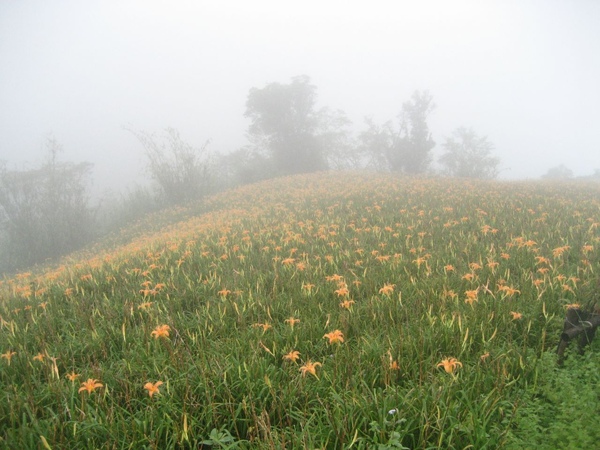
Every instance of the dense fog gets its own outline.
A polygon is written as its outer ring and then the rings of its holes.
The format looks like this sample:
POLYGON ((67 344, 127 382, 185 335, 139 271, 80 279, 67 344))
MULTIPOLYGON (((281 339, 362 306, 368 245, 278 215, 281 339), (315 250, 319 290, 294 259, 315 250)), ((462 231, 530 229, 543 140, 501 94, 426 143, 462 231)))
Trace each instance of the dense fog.
POLYGON ((249 89, 274 82, 287 83, 295 76, 307 75, 318 89, 318 106, 344 111, 357 134, 365 128, 365 116, 379 123, 396 120, 403 104, 415 90, 429 90, 436 106, 428 121, 439 156, 443 140, 459 127, 470 127, 493 143, 501 164, 500 179, 537 178, 562 163, 577 176, 589 175, 600 165, 599 107, 600 43, 600 3, 593 1, 447 1, 304 2, 296 4, 274 1, 241 2, 152 1, 96 2, 30 0, 0 3, 0 159, 18 166, 43 159, 45 139, 50 135, 63 145, 62 159, 93 162, 95 190, 119 189, 143 178, 143 148, 128 129, 154 133, 169 127, 177 129, 184 140, 199 146, 210 138, 213 151, 227 154, 247 144, 248 119, 243 116, 249 89))

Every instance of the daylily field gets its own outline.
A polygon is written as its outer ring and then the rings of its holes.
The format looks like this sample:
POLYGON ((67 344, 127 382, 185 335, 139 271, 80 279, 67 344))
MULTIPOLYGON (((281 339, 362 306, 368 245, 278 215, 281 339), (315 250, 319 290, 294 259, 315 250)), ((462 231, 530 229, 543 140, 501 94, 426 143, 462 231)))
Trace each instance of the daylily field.
POLYGON ((567 308, 591 309, 600 299, 600 183, 499 182, 405 178, 382 174, 326 173, 277 179, 225 192, 195 204, 150 216, 53 269, 22 274, 0 283, 0 448, 22 449, 319 448, 392 449, 597 448, 600 437, 600 346, 596 341, 580 356, 574 343, 562 368, 557 365, 556 349, 567 308))

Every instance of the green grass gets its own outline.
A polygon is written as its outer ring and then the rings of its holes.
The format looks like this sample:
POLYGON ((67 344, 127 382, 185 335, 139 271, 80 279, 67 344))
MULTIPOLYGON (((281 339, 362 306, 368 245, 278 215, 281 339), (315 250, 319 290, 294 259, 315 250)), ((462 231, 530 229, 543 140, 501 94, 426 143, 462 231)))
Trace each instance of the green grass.
POLYGON ((196 205, 152 215, 87 253, 73 256, 67 264, 40 274, 22 274, 0 285, 0 434, 0 448, 269 448, 477 448, 591 448, 598 438, 598 343, 594 343, 582 357, 571 353, 562 369, 557 367, 555 353, 567 304, 579 303, 588 308, 598 299, 600 236, 600 185, 591 183, 491 182, 439 179, 415 179, 352 173, 329 173, 277 179, 223 193, 196 205), (88 378, 103 384, 92 392, 77 392, 88 378), (330 344, 325 335, 338 329, 343 333, 343 342, 330 344), (447 357, 460 362, 448 373, 439 365, 447 357), (151 398, 144 385, 158 381, 163 383, 151 398), (308 361, 318 362, 314 374, 299 371, 308 361), (301 353, 296 362, 282 358, 294 350, 301 353), (152 333, 167 324, 168 336, 152 333), (292 328, 289 318, 300 319, 292 328), (79 375, 72 382, 65 375, 79 375))

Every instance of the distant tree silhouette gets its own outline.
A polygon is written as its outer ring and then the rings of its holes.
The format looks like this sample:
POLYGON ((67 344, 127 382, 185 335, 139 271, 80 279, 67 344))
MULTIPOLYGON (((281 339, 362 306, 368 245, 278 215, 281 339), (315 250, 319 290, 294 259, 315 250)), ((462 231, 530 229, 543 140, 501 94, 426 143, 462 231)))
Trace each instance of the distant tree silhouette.
POLYGON ((359 137, 360 144, 368 164, 379 169, 384 167, 392 171, 401 172, 408 174, 421 174, 427 171, 431 162, 431 152, 435 145, 428 127, 427 119, 435 107, 432 96, 426 91, 415 91, 412 95, 410 100, 403 103, 401 112, 399 116, 399 128, 396 130, 390 120, 381 126, 376 125, 371 119, 367 119, 368 128, 359 137))
POLYGON ((147 168, 151 178, 157 183, 159 202, 165 204, 178 204, 198 199, 210 192, 213 179, 213 175, 211 171, 211 157, 207 150, 209 141, 205 142, 201 147, 197 148, 184 141, 177 130, 173 128, 166 128, 166 134, 161 137, 145 132, 137 132, 129 129, 138 139, 145 149, 148 164, 147 168))
POLYGON ((58 157, 61 147, 55 139, 49 138, 46 144, 48 159, 41 167, 22 171, 10 170, 4 165, 0 171, 0 208, 1 212, 0 229, 4 233, 3 244, 0 260, 0 267, 4 272, 25 267, 66 254, 86 244, 92 236, 94 228, 94 218, 86 192, 87 182, 92 166, 89 162, 76 164, 58 161, 58 157))
POLYGON ((563 164, 550 168, 541 178, 546 179, 569 179, 573 177, 573 172, 563 164))
POLYGON ((484 137, 477 136, 475 132, 471 129, 460 127, 454 131, 453 136, 447 138, 443 146, 445 151, 438 160, 444 168, 444 172, 448 175, 458 177, 491 179, 497 177, 499 172, 498 167, 500 159, 491 155, 494 146, 484 137))
POLYGON ((272 161, 274 175, 281 175, 319 171, 328 167, 323 144, 319 137, 322 116, 314 109, 317 96, 315 87, 307 76, 299 76, 293 78, 290 84, 271 83, 263 88, 252 88, 248 95, 245 116, 251 120, 248 132, 251 143, 252 151, 267 157, 272 161))

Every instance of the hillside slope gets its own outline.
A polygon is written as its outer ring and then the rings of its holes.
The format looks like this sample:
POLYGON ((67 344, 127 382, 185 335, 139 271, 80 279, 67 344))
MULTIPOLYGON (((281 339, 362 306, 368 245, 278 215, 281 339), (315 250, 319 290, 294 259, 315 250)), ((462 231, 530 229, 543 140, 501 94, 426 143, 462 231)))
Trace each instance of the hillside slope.
MULTIPOLYGON (((142 223, 123 235, 124 246, 95 248, 93 257, 78 259, 37 277, 26 273, 1 284, 0 387, 0 443, 9 448, 187 448, 236 446, 240 448, 393 448, 465 448, 491 448, 593 443, 598 437, 598 410, 596 394, 579 389, 579 412, 557 394, 554 352, 566 307, 590 307, 597 301, 600 242, 600 185, 591 183, 491 182, 443 179, 413 179, 378 174, 328 173, 277 179, 219 194, 198 205, 150 216, 147 229, 142 223), (550 420, 563 420, 564 429, 552 438, 544 430, 550 420), (575 437, 568 424, 573 423, 579 433, 575 437)), ((574 354, 566 361, 593 378, 600 368, 596 342, 581 360, 574 354)))

